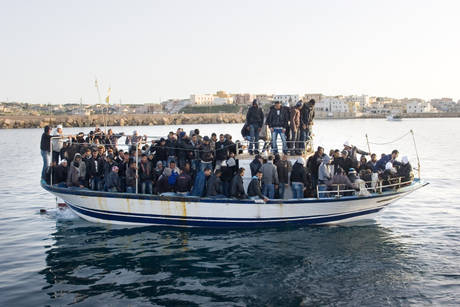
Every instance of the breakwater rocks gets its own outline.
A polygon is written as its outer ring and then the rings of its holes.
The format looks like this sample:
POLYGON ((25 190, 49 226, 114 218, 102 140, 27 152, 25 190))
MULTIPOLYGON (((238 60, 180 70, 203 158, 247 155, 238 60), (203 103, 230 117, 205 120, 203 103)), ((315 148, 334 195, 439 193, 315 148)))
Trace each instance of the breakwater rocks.
MULTIPOLYGON (((208 124, 231 123, 243 123, 246 117, 240 113, 219 113, 217 114, 150 114, 128 115, 117 115, 111 114, 106 116, 108 126, 145 126, 168 125, 191 124, 208 124)), ((104 126, 104 115, 98 115, 84 116, 78 115, 61 115, 57 116, 0 116, 0 128, 4 129, 19 128, 42 128, 47 125, 54 126, 61 124, 65 127, 85 127, 104 126)))

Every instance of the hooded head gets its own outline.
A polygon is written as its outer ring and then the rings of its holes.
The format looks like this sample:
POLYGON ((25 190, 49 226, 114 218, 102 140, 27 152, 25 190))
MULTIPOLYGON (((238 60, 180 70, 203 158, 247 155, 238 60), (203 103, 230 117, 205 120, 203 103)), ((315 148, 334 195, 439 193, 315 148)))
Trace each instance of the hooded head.
POLYGON ((302 164, 300 165, 305 166, 305 159, 303 157, 299 157, 296 162, 297 163, 302 164))
POLYGON ((257 107, 258 107, 257 99, 254 99, 252 103, 252 106, 257 107))
POLYGON ((401 160, 401 162, 404 166, 405 165, 409 163, 408 157, 407 156, 403 156, 401 160))

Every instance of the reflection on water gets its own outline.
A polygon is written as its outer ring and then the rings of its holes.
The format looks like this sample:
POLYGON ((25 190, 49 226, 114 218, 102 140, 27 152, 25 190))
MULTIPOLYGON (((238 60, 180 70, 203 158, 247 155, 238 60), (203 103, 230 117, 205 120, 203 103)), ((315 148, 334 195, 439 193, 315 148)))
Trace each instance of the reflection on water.
POLYGON ((406 287, 407 279, 404 274, 404 269, 411 257, 407 250, 389 230, 378 226, 356 227, 312 227, 299 229, 230 231, 176 230, 146 227, 129 229, 97 226, 83 222, 79 223, 65 222, 58 225, 56 232, 52 234, 56 244, 46 251, 46 268, 40 272, 46 277, 47 285, 43 290, 58 304, 95 301, 103 297, 106 303, 119 303, 124 299, 136 297, 141 301, 164 305, 185 305, 202 304, 267 305, 331 304, 339 302, 381 304, 397 302, 400 295, 408 295, 406 287), (366 285, 360 289, 357 284, 366 285))

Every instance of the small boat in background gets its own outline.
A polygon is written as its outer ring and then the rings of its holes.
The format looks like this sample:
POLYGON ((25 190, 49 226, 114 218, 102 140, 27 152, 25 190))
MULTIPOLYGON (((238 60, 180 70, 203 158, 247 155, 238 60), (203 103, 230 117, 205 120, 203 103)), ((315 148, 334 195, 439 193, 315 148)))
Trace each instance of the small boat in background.
POLYGON ((402 119, 402 118, 401 114, 391 114, 387 116, 387 120, 390 121, 401 121, 402 119))

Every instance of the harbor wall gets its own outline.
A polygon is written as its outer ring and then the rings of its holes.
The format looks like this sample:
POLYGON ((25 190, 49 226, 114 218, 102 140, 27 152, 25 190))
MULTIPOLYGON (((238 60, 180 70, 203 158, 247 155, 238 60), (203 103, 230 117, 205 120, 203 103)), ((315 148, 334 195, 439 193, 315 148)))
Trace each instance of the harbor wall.
MULTIPOLYGON (((145 126, 168 125, 193 124, 214 124, 243 123, 245 120, 245 115, 241 113, 224 113, 208 114, 148 114, 126 115, 107 115, 107 126, 145 126)), ((88 116, 78 115, 26 116, 19 116, 9 115, 7 116, 0 116, 0 129, 25 128, 42 128, 47 125, 54 126, 61 124, 65 127, 85 127, 104 126, 104 115, 92 115, 88 116)), ((460 117, 460 113, 416 113, 412 114, 402 114, 402 118, 447 118, 460 117)), ((381 119, 387 117, 384 115, 374 115, 364 114, 358 117, 348 114, 337 114, 332 117, 317 115, 315 119, 355 119, 359 118, 363 119, 381 119)))

